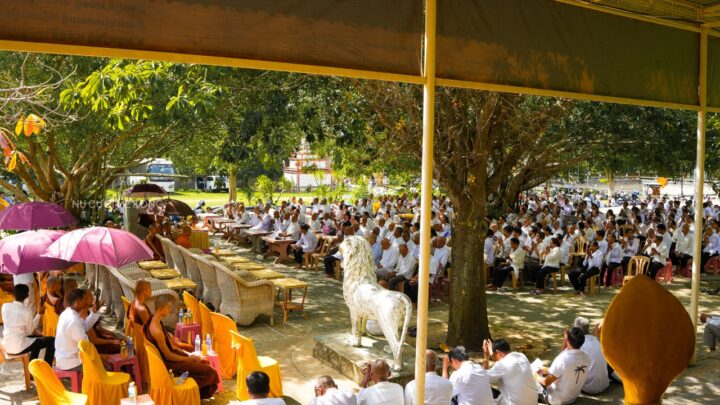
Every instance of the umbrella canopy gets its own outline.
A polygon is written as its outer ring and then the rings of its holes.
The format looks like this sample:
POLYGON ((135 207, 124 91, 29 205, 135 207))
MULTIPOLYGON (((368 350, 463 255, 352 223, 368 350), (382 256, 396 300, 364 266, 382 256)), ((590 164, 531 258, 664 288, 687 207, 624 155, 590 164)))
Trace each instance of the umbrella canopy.
POLYGON ((56 270, 64 270, 73 264, 63 260, 45 257, 43 255, 48 247, 56 240, 66 233, 65 231, 51 230, 41 230, 39 231, 28 231, 9 236, 0 241, 0 272, 8 273, 16 275, 26 273, 56 270))
POLYGON ((164 216, 177 215, 183 217, 192 216, 196 215, 192 208, 185 203, 181 201, 173 199, 164 199, 160 200, 151 201, 147 213, 150 214, 154 214, 164 216))
POLYGON ((164 196, 168 194, 161 186, 151 183, 145 183, 143 184, 136 184, 126 190, 124 193, 125 196, 131 198, 141 198, 156 197, 160 197, 164 196))
POLYGON ((57 204, 44 202, 30 202, 12 205, 0 212, 0 229, 7 230, 34 230, 48 228, 65 227, 77 223, 77 219, 63 207, 57 204))
POLYGON ((44 256, 75 262, 92 263, 119 268, 127 264, 143 260, 152 259, 153 254, 145 242, 129 232, 117 229, 101 227, 91 227, 72 231, 65 234, 48 247, 44 256))

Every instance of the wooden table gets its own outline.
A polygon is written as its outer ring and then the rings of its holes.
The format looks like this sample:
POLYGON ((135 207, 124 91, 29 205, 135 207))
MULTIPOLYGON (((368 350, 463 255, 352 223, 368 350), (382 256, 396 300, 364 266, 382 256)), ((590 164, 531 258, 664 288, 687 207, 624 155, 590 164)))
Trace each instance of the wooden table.
POLYGON ((153 278, 164 280, 177 278, 182 275, 174 269, 164 268, 166 269, 162 269, 150 270, 149 272, 153 278))
POLYGON ((239 242, 241 238, 240 231, 245 230, 252 228, 252 225, 248 224, 229 223, 225 225, 225 236, 227 236, 229 241, 234 238, 239 242))
POLYGON ((245 232, 247 236, 251 239, 252 243, 252 251, 256 253, 262 253, 261 248, 261 238, 267 235, 271 235, 271 232, 259 229, 257 230, 248 229, 245 232))
POLYGON ((285 275, 276 271, 272 270, 264 269, 266 270, 261 270, 253 271, 250 273, 254 276, 259 279, 267 280, 271 280, 285 278, 285 275))
POLYGON ((176 278, 169 280, 163 280, 163 281, 169 289, 175 290, 179 290, 179 291, 188 289, 193 290, 198 287, 196 283, 190 279, 186 278, 176 278))
POLYGON ((276 305, 283 309, 283 318, 284 322, 287 322, 288 312, 295 310, 299 310, 303 312, 303 318, 307 318, 304 308, 304 304, 306 297, 308 284, 300 280, 289 278, 283 278, 279 279, 270 280, 277 289, 277 300, 276 305), (292 290, 296 289, 302 289, 303 293, 302 300, 299 302, 292 300, 292 290), (280 295, 282 292, 282 300, 280 300, 280 295))
POLYGON ((197 230, 193 229, 190 238, 191 247, 200 249, 205 250, 210 248, 209 232, 205 230, 197 230))
POLYGON ((275 259, 275 263, 286 261, 288 261, 292 259, 287 252, 290 245, 296 243, 296 241, 290 238, 285 238, 277 239, 274 237, 266 236, 261 239, 268 244, 269 249, 266 255, 275 255, 279 256, 275 259))
POLYGON ((142 261, 137 263, 140 268, 146 270, 151 270, 164 269, 168 268, 167 264, 161 261, 142 261))
POLYGON ((219 218, 212 218, 207 221, 210 223, 210 229, 212 230, 213 234, 223 231, 224 225, 230 223, 234 223, 234 220, 227 218, 221 217, 219 218))
POLYGON ((212 228, 212 226, 209 226, 210 219, 211 220, 216 218, 220 218, 220 215, 212 213, 204 213, 200 214, 197 214, 198 219, 202 219, 205 227, 212 228))

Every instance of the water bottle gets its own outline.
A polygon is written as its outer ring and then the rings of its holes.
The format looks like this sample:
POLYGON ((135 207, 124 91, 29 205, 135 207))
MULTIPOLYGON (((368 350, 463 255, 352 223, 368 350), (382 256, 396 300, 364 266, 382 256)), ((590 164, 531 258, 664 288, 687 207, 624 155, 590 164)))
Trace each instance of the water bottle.
POLYGON ((201 337, 198 335, 196 335, 195 342, 195 352, 201 353, 201 337))
POLYGON ((132 382, 129 384, 128 393, 128 398, 129 398, 136 403, 137 403, 137 393, 136 386, 134 382, 132 382))
POLYGON ((184 320, 184 312, 182 308, 179 311, 178 319, 178 323, 180 323, 182 324, 184 320))
POLYGON ((135 355, 134 350, 134 346, 133 339, 134 338, 130 337, 127 344, 128 355, 131 357, 132 357, 135 355))
POLYGON ((212 340, 209 334, 207 334, 205 339, 207 347, 208 352, 212 352, 212 340))
POLYGON ((192 313, 191 309, 188 309, 187 312, 187 324, 192 324, 192 313))

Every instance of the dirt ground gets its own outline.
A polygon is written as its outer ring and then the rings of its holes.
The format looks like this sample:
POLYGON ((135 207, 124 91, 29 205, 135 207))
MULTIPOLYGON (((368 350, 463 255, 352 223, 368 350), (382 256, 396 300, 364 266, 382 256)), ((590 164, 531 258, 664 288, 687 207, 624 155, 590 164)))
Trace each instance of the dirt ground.
MULTIPOLYGON (((284 265, 275 265, 268 261, 263 261, 271 267, 292 277, 308 281, 310 285, 306 305, 306 319, 299 313, 291 313, 287 323, 282 323, 282 310, 276 309, 276 324, 269 326, 269 319, 261 317, 248 327, 240 327, 240 332, 254 338, 259 355, 271 356, 280 362, 285 396, 287 404, 306 404, 313 395, 314 378, 323 374, 333 375, 341 389, 358 390, 357 385, 313 357, 313 336, 349 331, 349 314, 343 301, 341 283, 323 278, 323 272, 297 271, 284 265)), ((530 361, 539 358, 549 363, 559 351, 562 341, 562 330, 571 325, 575 316, 585 316, 595 323, 601 320, 606 309, 617 290, 601 290, 599 294, 582 298, 574 295, 567 284, 556 294, 530 296, 527 289, 488 293, 488 309, 493 337, 506 338, 515 350, 525 353, 530 361)), ((702 343, 702 325, 697 332, 697 361, 677 378, 666 392, 663 404, 703 404, 718 403, 720 396, 720 355, 709 355, 702 343)), ((0 378, 0 403, 17 404, 38 404, 36 391, 25 392, 20 364, 6 364, 0 378)), ((430 302, 428 347, 438 349, 443 341, 447 327, 448 305, 441 302, 430 302)), ((621 385, 612 385, 608 391, 598 396, 582 396, 576 404, 622 403, 623 391, 621 385)), ((690 292, 688 279, 676 279, 668 288, 685 306, 689 308, 690 292)), ((205 403, 210 404, 236 403, 235 380, 225 380, 224 391, 205 403)), ((720 312, 720 297, 702 293, 700 307, 701 312, 720 312)), ((720 278, 709 276, 702 286, 718 288, 720 278)), ((242 247, 238 252, 259 261, 263 259, 242 247)), ((414 339, 408 338, 408 344, 415 345, 414 339)), ((107 324, 113 323, 113 319, 106 319, 107 324)), ((633 344, 628 341, 617 344, 633 344)))

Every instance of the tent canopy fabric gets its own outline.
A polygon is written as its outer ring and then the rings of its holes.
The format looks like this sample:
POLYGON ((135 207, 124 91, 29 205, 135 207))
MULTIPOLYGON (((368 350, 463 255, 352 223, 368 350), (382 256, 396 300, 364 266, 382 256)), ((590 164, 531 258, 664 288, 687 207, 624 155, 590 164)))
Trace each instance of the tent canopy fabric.
MULTIPOLYGON (((708 55, 708 110, 720 112, 720 0, 486 0, 480 1, 444 0, 438 8, 437 85, 465 87, 699 110, 698 81, 701 25, 709 30, 708 55)), ((22 0, 6 0, 0 19, 0 49, 156 59, 370 78, 422 83, 421 60, 423 30, 423 0, 370 0, 361 2, 328 0, 270 2, 262 0, 182 0, 87 2, 68 2, 60 7, 54 2, 29 2, 22 0)))

